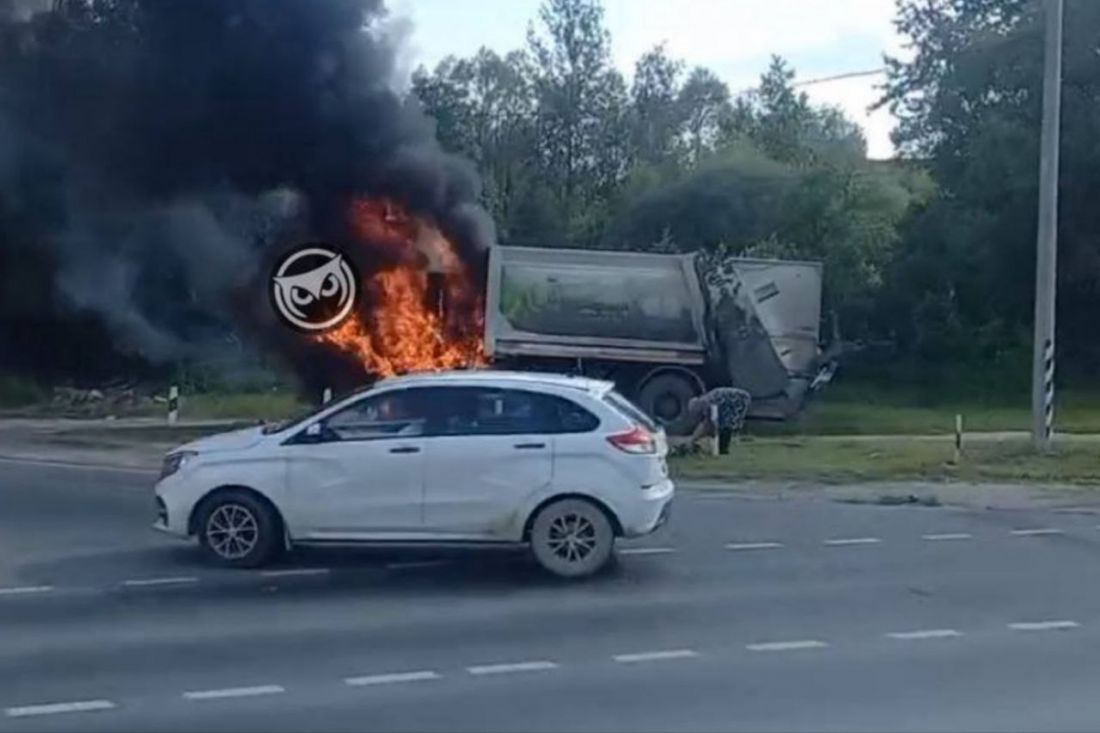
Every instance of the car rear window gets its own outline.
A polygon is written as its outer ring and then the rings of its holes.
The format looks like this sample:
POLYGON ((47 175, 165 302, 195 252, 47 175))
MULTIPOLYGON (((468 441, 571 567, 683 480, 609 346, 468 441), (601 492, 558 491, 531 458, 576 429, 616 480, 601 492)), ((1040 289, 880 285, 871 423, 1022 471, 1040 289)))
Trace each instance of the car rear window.
POLYGON ((615 409, 629 419, 640 424, 647 429, 653 432, 657 432, 659 428, 655 421, 644 412, 625 397, 616 391, 610 391, 605 396, 605 401, 615 409))

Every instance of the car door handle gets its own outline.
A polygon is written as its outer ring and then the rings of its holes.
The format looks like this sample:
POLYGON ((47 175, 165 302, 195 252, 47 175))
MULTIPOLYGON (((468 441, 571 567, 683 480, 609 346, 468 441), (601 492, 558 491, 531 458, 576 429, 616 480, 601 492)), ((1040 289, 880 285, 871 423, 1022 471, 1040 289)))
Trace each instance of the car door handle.
POLYGON ((400 447, 396 447, 389 450, 390 453, 399 454, 403 454, 420 453, 420 447, 410 446, 402 446, 400 447))
POLYGON ((542 449, 546 447, 546 443, 536 442, 530 443, 522 443, 514 444, 514 449, 525 450, 535 450, 542 449))

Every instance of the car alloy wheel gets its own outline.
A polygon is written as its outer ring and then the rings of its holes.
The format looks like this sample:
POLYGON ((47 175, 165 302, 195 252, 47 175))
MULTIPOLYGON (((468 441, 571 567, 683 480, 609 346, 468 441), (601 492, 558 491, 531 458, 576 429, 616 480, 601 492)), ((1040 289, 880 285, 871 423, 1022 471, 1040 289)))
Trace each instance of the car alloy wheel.
POLYGON ((556 501, 542 508, 533 520, 530 535, 530 547, 537 561, 547 570, 562 577, 579 578, 594 574, 604 567, 610 559, 615 539, 614 530, 610 520, 603 510, 591 501, 577 498, 569 498, 556 501))
POLYGON ((552 552, 559 557, 571 563, 582 561, 590 555, 596 546, 597 541, 595 525, 585 517, 574 513, 554 517, 549 527, 547 543, 552 552))
POLYGON ((248 556, 255 548, 259 540, 259 523, 248 507, 234 503, 226 503, 218 506, 211 512, 207 520, 205 530, 208 546, 219 557, 230 561, 239 560, 248 556))

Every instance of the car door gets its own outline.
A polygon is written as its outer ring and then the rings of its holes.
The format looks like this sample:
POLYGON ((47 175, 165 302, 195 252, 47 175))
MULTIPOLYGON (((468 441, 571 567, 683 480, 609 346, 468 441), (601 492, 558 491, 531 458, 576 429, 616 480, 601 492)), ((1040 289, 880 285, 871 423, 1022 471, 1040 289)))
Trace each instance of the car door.
POLYGON ((393 390, 368 396, 322 420, 313 437, 302 432, 288 447, 288 487, 301 537, 316 540, 392 539, 413 538, 421 531, 425 460, 425 438, 426 415, 419 390, 411 388, 393 390))
POLYGON ((510 539, 517 521, 517 511, 527 503, 527 498, 551 485, 553 465, 552 438, 545 431, 544 406, 538 393, 520 390, 470 386, 433 389, 432 406, 433 413, 425 475, 425 529, 441 536, 455 538, 510 539))

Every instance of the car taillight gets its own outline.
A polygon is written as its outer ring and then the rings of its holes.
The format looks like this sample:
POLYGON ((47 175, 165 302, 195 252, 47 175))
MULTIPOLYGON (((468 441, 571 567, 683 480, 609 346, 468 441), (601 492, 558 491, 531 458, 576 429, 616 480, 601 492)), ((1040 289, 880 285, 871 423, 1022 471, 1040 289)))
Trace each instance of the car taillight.
POLYGON ((656 454, 656 441, 650 433, 640 426, 634 426, 630 431, 614 434, 607 437, 608 442, 620 450, 634 454, 656 454))

